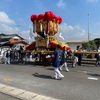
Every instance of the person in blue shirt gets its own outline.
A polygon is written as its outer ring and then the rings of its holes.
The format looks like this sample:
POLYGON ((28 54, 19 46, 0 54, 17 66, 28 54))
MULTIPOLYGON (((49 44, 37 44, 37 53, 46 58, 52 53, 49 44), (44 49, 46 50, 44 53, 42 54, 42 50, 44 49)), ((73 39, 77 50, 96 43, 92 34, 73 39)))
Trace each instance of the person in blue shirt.
POLYGON ((56 49, 53 54, 52 66, 54 67, 54 74, 53 78, 57 79, 58 77, 63 78, 65 76, 63 75, 62 75, 60 71, 59 71, 61 59, 61 54, 60 45, 57 45, 56 49))
POLYGON ((60 66, 60 70, 62 70, 62 67, 66 67, 65 68, 68 73, 69 70, 67 66, 67 58, 68 56, 67 51, 65 46, 64 45, 63 50, 61 56, 62 56, 61 59, 61 64, 63 65, 60 66))

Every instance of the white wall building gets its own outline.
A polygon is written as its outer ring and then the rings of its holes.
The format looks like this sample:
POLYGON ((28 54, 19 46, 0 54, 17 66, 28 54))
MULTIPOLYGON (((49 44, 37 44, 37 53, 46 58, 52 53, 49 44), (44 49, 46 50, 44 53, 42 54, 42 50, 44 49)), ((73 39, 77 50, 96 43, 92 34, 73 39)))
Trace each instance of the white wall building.
MULTIPOLYGON (((88 42, 88 39, 86 38, 81 39, 83 38, 77 38, 79 39, 69 39, 68 38, 67 43, 70 47, 72 51, 76 50, 76 48, 78 45, 82 46, 82 44, 88 42)), ((89 39, 92 40, 94 39, 89 39)))

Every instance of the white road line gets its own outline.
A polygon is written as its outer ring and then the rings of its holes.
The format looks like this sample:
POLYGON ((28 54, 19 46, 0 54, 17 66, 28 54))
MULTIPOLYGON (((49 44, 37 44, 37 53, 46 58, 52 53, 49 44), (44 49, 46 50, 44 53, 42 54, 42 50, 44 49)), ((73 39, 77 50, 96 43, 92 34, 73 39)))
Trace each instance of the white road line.
POLYGON ((75 70, 77 72, 83 73, 87 73, 87 71, 75 70))
POLYGON ((98 78, 92 77, 88 77, 88 79, 93 80, 98 80, 98 78))

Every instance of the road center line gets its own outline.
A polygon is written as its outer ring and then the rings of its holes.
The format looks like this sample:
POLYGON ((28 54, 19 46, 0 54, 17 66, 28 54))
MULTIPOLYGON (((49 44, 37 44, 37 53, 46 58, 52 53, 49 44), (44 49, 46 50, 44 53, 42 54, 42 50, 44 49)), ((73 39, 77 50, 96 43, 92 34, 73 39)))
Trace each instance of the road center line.
POLYGON ((93 80, 98 80, 98 78, 92 77, 88 77, 88 79, 93 80))

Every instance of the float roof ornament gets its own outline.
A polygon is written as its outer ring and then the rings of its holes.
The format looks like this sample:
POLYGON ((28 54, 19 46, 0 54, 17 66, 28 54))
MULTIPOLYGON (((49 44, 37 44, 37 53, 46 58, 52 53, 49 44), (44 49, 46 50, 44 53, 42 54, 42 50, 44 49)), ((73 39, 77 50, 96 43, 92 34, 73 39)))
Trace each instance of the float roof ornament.
POLYGON ((56 16, 52 11, 46 11, 45 14, 41 14, 37 15, 38 14, 32 14, 30 18, 33 23, 36 21, 37 22, 43 20, 41 21, 47 20, 48 21, 49 20, 57 22, 59 25, 62 21, 62 18, 60 16, 56 16))

